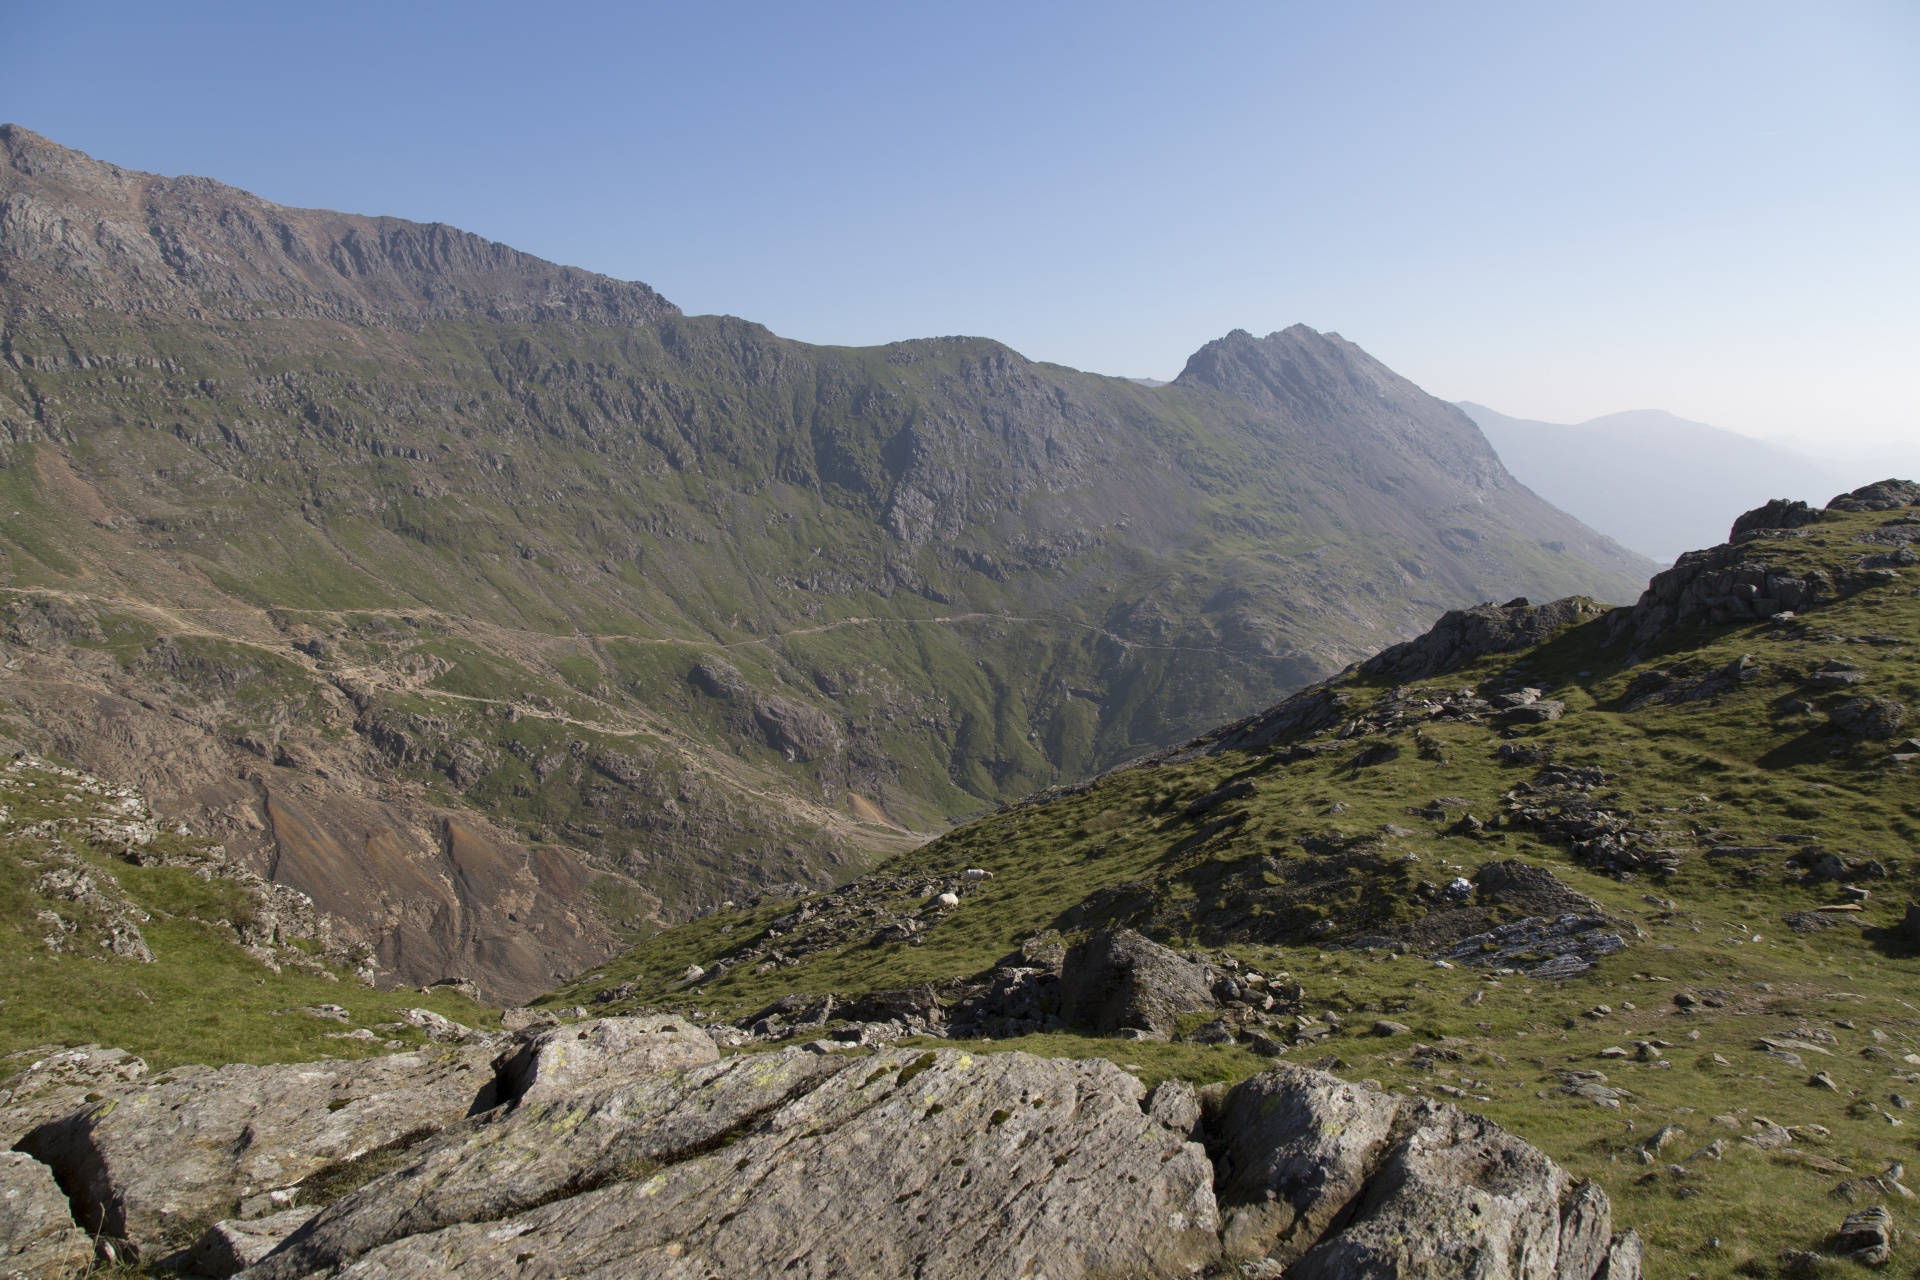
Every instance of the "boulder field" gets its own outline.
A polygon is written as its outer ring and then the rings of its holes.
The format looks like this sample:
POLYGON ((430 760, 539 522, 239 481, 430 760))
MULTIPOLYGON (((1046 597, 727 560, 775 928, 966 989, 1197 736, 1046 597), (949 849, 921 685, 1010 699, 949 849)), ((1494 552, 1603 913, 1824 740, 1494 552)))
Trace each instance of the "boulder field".
POLYGON ((1410 1099, 1312 1070, 1280 1065, 1231 1087, 1170 1080, 1152 1089, 1108 1060, 820 1043, 725 1057, 706 1032, 675 1016, 646 1015, 583 1021, 358 1062, 182 1069, 143 1077, 108 1057, 74 1108, 12 1135, 0 1274, 62 1275, 86 1260, 84 1227, 111 1253, 202 1276, 281 1280, 309 1277, 830 1277, 1468 1276, 1525 1280, 1635 1280, 1640 1239, 1614 1229, 1606 1196, 1491 1122, 1449 1105, 1410 1099))

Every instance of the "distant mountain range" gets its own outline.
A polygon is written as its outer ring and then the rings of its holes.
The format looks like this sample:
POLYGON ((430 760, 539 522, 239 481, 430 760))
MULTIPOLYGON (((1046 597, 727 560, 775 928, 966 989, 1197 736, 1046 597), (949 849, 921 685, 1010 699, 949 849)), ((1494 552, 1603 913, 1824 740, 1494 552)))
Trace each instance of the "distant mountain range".
POLYGON ((1475 402, 1458 402, 1481 429, 1508 469, 1538 495, 1635 551, 1662 562, 1723 541, 1734 517, 1775 497, 1805 500, 1818 507, 1837 493, 1892 476, 1920 472, 1920 450, 1881 449, 1851 457, 1818 456, 1656 410, 1626 411, 1571 425, 1513 418, 1475 402))

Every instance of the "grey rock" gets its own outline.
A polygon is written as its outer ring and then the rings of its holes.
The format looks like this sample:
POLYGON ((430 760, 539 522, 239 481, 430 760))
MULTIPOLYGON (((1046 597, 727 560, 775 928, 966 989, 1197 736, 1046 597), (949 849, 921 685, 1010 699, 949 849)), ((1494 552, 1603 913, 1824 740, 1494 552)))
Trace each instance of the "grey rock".
POLYGON ((1853 735, 1874 740, 1882 740, 1893 737, 1905 722, 1907 710, 1902 703, 1889 699, 1868 697, 1854 698, 1828 711, 1828 719, 1835 727, 1853 735))
POLYGON ((1600 616, 1606 608, 1590 598, 1575 596, 1536 606, 1522 600, 1499 606, 1490 602, 1444 614, 1425 635, 1386 649, 1359 665, 1361 675, 1387 676, 1406 681, 1428 678, 1457 668, 1480 657, 1529 647, 1565 628, 1600 616))
POLYGON ((1780 499, 1773 499, 1760 507, 1749 510, 1737 518, 1731 528, 1728 541, 1737 541, 1746 532, 1796 528, 1817 523, 1822 519, 1821 513, 1803 501, 1780 499))
POLYGON ((1216 1192, 1224 1224, 1221 1237, 1229 1260, 1259 1263, 1271 1273, 1299 1258, 1358 1194, 1389 1139, 1399 1108, 1392 1098, 1316 1071, 1280 1066, 1257 1075, 1230 1090, 1209 1129, 1218 1135, 1216 1192))
POLYGON ((95 1257, 91 1238, 74 1224, 66 1199, 47 1166, 20 1152, 0 1152, 0 1280, 60 1280, 87 1267, 95 1257))
POLYGON ((1174 1079, 1165 1081, 1155 1087, 1149 1095, 1147 1103, 1147 1114, 1177 1134, 1197 1140, 1201 1129, 1202 1109, 1198 1094, 1190 1083, 1183 1080, 1174 1079))
POLYGON ((1612 1245, 1610 1201, 1595 1183, 1584 1181, 1575 1187, 1560 1211, 1560 1233, 1555 1274, 1556 1280, 1593 1280, 1607 1264, 1612 1245))
POLYGON ((1920 902, 1910 901, 1905 910, 1904 916, 1893 931, 1904 941, 1910 945, 1920 946, 1920 902))
POLYGON ((786 754, 789 760, 809 761, 826 757, 840 750, 842 742, 832 719, 821 710, 782 696, 770 695, 755 703, 753 714, 755 723, 771 747, 786 754))
POLYGON ((1827 509, 1853 512, 1893 510, 1920 505, 1920 484, 1910 481, 1889 478, 1834 497, 1827 505, 1827 509))
POLYGON ((312 1219, 319 1209, 309 1207, 288 1209, 262 1218, 222 1220, 208 1228, 182 1258, 180 1269, 190 1276, 209 1277, 218 1280, 237 1274, 267 1256, 289 1236, 312 1219))
POLYGON ((712 1062, 719 1057, 718 1046, 705 1032, 678 1016, 652 1015, 589 1020, 546 1030, 495 1060, 499 1099, 528 1102, 588 1088, 603 1088, 670 1069, 712 1062))
POLYGON ((194 1241, 180 1235, 189 1226, 226 1216, 240 1198, 291 1185, 329 1165, 449 1124, 493 1102, 494 1085, 488 1049, 434 1049, 354 1061, 272 1066, 183 1067, 119 1088, 65 1118, 39 1125, 17 1145, 52 1167, 70 1193, 76 1218, 91 1231, 141 1244, 185 1247, 194 1241))
POLYGON ((1158 1038, 1170 1037, 1180 1016, 1216 1007, 1207 970, 1133 931, 1109 927, 1067 953, 1060 980, 1060 1016, 1065 1023, 1109 1034, 1130 1029, 1158 1038))
POLYGON ((66 1116, 84 1104, 88 1093, 108 1091, 142 1078, 148 1070, 145 1061, 120 1049, 88 1045, 74 1048, 47 1046, 24 1068, 8 1079, 0 1093, 0 1146, 10 1147, 29 1131, 43 1123, 66 1116))
MULTIPOLYGON (((1168 1081, 1151 1092, 1109 1062, 905 1050, 821 1055, 796 1049, 682 1067, 599 1088, 564 1088, 471 1118, 419 1143, 395 1169, 322 1210, 246 1273, 247 1280, 288 1280, 333 1272, 367 1280, 517 1275, 532 1258, 553 1274, 688 1278, 708 1275, 1189 1276, 1227 1260, 1248 1276, 1482 1275, 1547 1280, 1596 1280, 1596 1273, 1637 1279, 1635 1242, 1612 1235, 1607 1198, 1492 1124, 1442 1104, 1414 1103, 1312 1071, 1278 1067, 1231 1088, 1168 1081)), ((226 1234, 260 1228, 227 1222, 226 1234)))
POLYGON ((1502 724, 1543 723, 1560 720, 1565 713, 1565 702, 1558 700, 1541 699, 1501 711, 1496 718, 1502 724))
POLYGON ((1208 1045, 1229 1045, 1235 1043, 1237 1035, 1234 1029, 1223 1019, 1215 1019, 1187 1035, 1185 1039, 1192 1043, 1208 1045))
POLYGON ((554 1274, 799 1276, 1186 1275, 1212 1264, 1219 1251, 1210 1169, 1203 1149, 1143 1109, 1144 1087, 1105 1060, 1074 1062, 1007 1054, 885 1052, 855 1059, 790 1053, 730 1059, 582 1097, 533 1105, 444 1136, 414 1165, 383 1178, 334 1205, 247 1276, 252 1280, 286 1280, 352 1260, 356 1277, 499 1276, 533 1256, 554 1274))
POLYGON ((1604 1269, 1595 1275, 1595 1280, 1640 1280, 1644 1258, 1644 1243, 1636 1231, 1628 1230, 1614 1234, 1610 1244, 1604 1269))
POLYGON ((474 1037, 477 1032, 434 1011, 422 1008, 412 1008, 402 1011, 400 1016, 405 1022, 419 1030, 428 1038, 439 1043, 455 1043, 474 1037))
POLYGON ((1857 563, 1857 567, 1864 570, 1895 569, 1920 564, 1920 554, 1916 554, 1912 547, 1903 545, 1890 551, 1861 557, 1857 563))
POLYGON ((1841 1255, 1855 1262, 1871 1266, 1884 1265, 1891 1260, 1893 1247, 1898 1243, 1899 1233, 1886 1205, 1875 1205, 1846 1216, 1834 1241, 1834 1245, 1841 1255))
POLYGON ((1611 614, 1606 623, 1611 641, 1629 638, 1641 652, 1686 624, 1711 625, 1765 619, 1782 612, 1801 613, 1839 597, 1841 590, 1819 570, 1800 578, 1767 562, 1768 547, 1764 543, 1741 540, 1681 555, 1672 567, 1653 576, 1634 607, 1611 614))
POLYGON ((1432 958, 1490 968, 1517 968, 1534 978, 1562 978, 1590 970, 1596 959, 1624 950, 1626 943, 1609 920, 1596 915, 1569 913, 1554 917, 1526 917, 1467 938, 1432 958))
POLYGON ((523 1008, 508 1008, 501 1013, 501 1024, 504 1030, 510 1033, 541 1030, 559 1025, 559 1019, 548 1009, 523 1008))
MULTIPOLYGON (((1568 1176, 1537 1150, 1481 1118, 1439 1103, 1410 1104, 1399 1118, 1393 1141, 1346 1226, 1314 1247, 1287 1273, 1290 1280, 1365 1280, 1369 1278, 1510 1276, 1517 1280, 1555 1278, 1561 1227, 1560 1205, 1568 1193, 1568 1176)), ((1583 1202, 1581 1213, 1594 1213, 1591 1203, 1583 1202)))

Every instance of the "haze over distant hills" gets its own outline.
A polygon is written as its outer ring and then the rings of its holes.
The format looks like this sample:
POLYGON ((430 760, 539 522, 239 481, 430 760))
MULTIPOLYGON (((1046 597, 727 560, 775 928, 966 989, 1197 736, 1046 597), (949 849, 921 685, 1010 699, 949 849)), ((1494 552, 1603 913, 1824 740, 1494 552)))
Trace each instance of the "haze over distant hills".
POLYGON ((1637 552, 1667 563, 1683 552, 1720 543, 1734 517, 1774 497, 1801 499, 1818 506, 1838 492, 1885 476, 1858 474, 1863 467, 1827 458, 1812 458, 1776 445, 1658 410, 1626 411, 1572 425, 1513 418, 1471 401, 1458 403, 1480 428, 1510 471, 1538 495, 1637 552))

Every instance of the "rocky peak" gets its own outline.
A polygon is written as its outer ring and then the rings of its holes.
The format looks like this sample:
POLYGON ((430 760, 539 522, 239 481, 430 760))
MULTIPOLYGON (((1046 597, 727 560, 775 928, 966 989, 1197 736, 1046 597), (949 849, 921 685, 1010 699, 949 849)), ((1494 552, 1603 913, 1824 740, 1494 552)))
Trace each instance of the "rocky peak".
POLYGON ((139 312, 239 318, 282 316, 317 317, 409 327, 437 320, 559 321, 632 326, 679 313, 650 287, 552 263, 446 225, 282 207, 208 178, 159 176, 108 165, 12 124, 0 126, 0 274, 12 306, 43 305, 60 312, 101 305, 139 312))
POLYGON ((1173 385, 1228 393, 1276 419, 1286 435, 1338 450, 1376 486, 1391 492, 1423 493, 1438 503, 1457 495, 1460 483, 1478 491, 1519 489, 1475 424, 1457 407, 1431 396, 1343 337, 1298 324, 1258 339, 1238 329, 1196 351, 1173 385))

